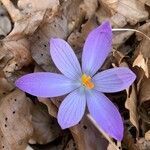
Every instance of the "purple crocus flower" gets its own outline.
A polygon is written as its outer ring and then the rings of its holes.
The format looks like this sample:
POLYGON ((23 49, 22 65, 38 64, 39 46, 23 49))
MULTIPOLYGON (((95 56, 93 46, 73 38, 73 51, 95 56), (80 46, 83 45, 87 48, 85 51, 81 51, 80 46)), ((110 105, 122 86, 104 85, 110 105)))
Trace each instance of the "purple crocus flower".
POLYGON ((25 75, 20 78, 16 81, 16 86, 22 90, 26 92, 35 96, 42 97, 55 97, 63 95, 68 94, 61 104, 59 108, 57 119, 62 129, 68 128, 73 126, 79 123, 84 114, 87 102, 88 109, 91 115, 102 129, 108 134, 117 140, 121 141, 123 137, 123 122, 120 114, 115 106, 103 93, 108 93, 117 92, 125 89, 129 87, 134 81, 136 77, 134 73, 129 69, 125 67, 120 67, 106 70, 99 73, 95 74, 102 65, 111 50, 112 46, 112 30, 110 25, 108 21, 101 23, 103 24, 90 32, 85 42, 83 50, 82 59, 82 70, 80 64, 74 52, 68 43, 63 40, 64 39, 54 38, 50 40, 50 53, 53 61, 62 74, 51 73, 45 72, 33 73, 25 75))

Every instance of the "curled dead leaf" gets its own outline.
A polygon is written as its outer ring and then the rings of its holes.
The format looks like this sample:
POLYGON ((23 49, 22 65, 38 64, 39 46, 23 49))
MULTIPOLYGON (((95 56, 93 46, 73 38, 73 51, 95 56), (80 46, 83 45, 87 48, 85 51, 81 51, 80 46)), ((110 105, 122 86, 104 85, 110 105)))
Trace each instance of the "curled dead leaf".
POLYGON ((135 89, 135 85, 132 85, 131 87, 127 89, 127 97, 125 105, 125 107, 129 110, 130 118, 131 123, 135 126, 138 132, 137 137, 139 133, 139 124, 138 122, 139 120, 137 108, 137 94, 135 89), (131 89, 131 93, 130 91, 131 89))
POLYGON ((23 38, 24 39, 14 40, 16 41, 12 40, 8 41, 9 40, 4 39, 2 45, 2 50, 4 51, 4 55, 2 60, 4 60, 5 64, 4 63, 5 67, 3 68, 4 74, 5 72, 6 77, 10 77, 12 73, 16 70, 18 70, 22 68, 24 66, 25 66, 29 65, 32 61, 32 60, 29 49, 29 41, 28 43, 27 39, 23 38))
POLYGON ((150 79, 145 77, 141 82, 139 92, 139 99, 140 103, 139 108, 139 112, 142 119, 143 120, 146 122, 150 123, 150 79))
POLYGON ((148 58, 144 58, 142 54, 140 53, 134 61, 133 64, 133 68, 134 66, 138 66, 138 67, 143 69, 147 78, 149 77, 148 63, 148 58))

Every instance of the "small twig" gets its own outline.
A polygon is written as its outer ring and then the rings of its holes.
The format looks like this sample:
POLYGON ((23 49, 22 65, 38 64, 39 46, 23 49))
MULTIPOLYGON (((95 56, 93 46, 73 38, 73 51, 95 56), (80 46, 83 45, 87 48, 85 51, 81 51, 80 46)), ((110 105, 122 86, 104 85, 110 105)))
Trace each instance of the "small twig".
POLYGON ((112 145, 116 150, 120 150, 112 140, 100 127, 93 118, 90 114, 87 114, 87 116, 89 119, 93 124, 103 135, 112 145))
POLYGON ((114 31, 131 31, 139 33, 144 36, 148 39, 150 40, 150 37, 145 34, 144 33, 140 31, 135 29, 123 28, 115 28, 111 30, 114 31))

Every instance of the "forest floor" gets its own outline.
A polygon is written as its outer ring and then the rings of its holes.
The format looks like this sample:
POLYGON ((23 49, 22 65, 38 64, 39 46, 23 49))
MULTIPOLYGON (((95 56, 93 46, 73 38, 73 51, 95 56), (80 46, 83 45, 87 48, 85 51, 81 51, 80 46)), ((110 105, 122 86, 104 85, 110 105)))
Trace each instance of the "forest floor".
POLYGON ((150 150, 150 62, 150 0, 43 0, 1 0, 0 5, 0 150, 77 150, 131 150, 150 150), (90 31, 102 23, 105 20, 109 20, 113 29, 124 29, 127 31, 120 31, 118 30, 113 32, 113 46, 112 51, 107 58, 101 69, 102 70, 115 67, 124 66, 129 67, 137 76, 136 80, 132 86, 124 91, 112 94, 106 94, 118 108, 124 121, 124 137, 122 142, 118 142, 106 135, 97 128, 95 123, 85 115, 79 124, 67 130, 62 130, 58 124, 56 118, 59 105, 63 98, 62 97, 54 98, 41 98, 32 96, 16 88, 14 82, 20 77, 28 73, 41 71, 50 72, 58 72, 49 55, 49 40, 53 37, 57 37, 65 39, 72 47, 80 60, 83 45, 87 36, 90 31))

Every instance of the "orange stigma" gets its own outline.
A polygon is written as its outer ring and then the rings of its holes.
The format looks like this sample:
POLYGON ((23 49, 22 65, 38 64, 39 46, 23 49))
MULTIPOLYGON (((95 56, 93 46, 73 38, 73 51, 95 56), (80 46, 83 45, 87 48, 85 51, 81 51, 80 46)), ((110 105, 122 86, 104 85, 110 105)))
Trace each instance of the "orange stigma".
POLYGON ((94 88, 94 84, 91 80, 91 77, 86 75, 87 74, 83 74, 81 78, 82 84, 89 89, 90 89, 94 88))

